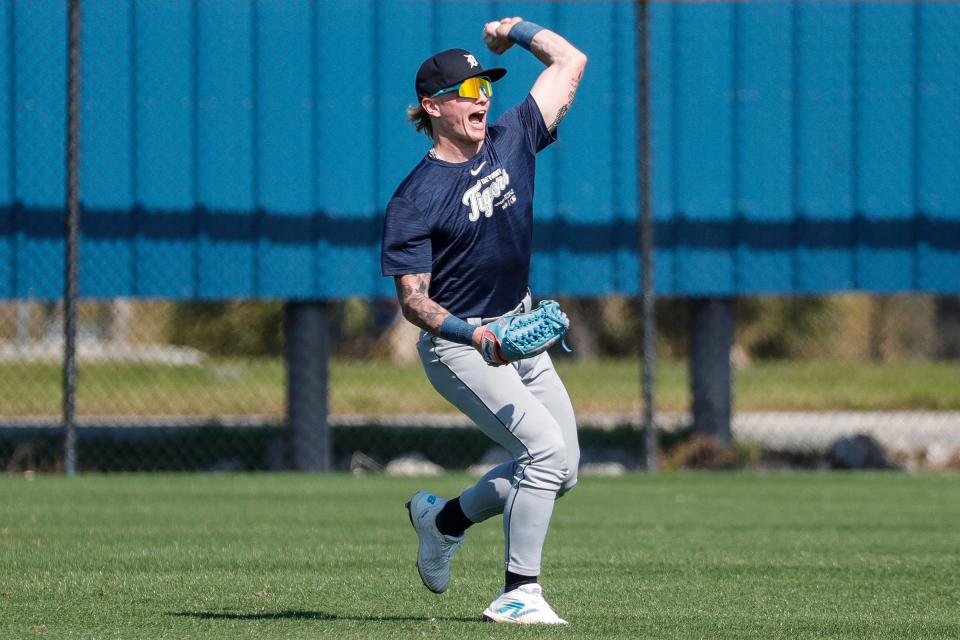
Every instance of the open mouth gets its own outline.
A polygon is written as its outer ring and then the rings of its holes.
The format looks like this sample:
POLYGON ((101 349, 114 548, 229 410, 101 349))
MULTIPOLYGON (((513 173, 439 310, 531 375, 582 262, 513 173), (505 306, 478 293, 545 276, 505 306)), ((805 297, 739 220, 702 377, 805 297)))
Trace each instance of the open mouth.
POLYGON ((473 125, 479 127, 484 125, 485 121, 486 111, 482 110, 470 114, 468 117, 469 122, 473 125))

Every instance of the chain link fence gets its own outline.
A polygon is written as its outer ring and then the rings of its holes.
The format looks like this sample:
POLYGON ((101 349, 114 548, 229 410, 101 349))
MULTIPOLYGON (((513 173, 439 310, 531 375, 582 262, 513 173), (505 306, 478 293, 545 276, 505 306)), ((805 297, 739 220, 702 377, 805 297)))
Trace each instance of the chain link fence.
MULTIPOLYGON (((884 297, 851 295, 809 298, 753 298, 737 300, 735 341, 731 353, 735 409, 731 426, 735 446, 729 451, 691 438, 691 302, 679 299, 658 303, 657 405, 663 466, 811 465, 856 464, 856 456, 884 455, 885 464, 912 467, 954 466, 960 445, 960 391, 956 382, 960 366, 949 329, 957 324, 956 299, 914 295, 884 297), (875 442, 852 441, 859 434, 875 442), (837 447, 855 447, 846 455, 837 447)), ((286 469, 289 463, 286 428, 287 395, 282 302, 179 303, 126 300, 80 303, 78 312, 78 459, 81 470, 204 469, 286 469)), ((329 305, 331 344, 329 406, 334 468, 355 470, 469 468, 500 455, 468 421, 431 389, 412 348, 418 331, 403 319, 393 301, 350 299, 329 305)), ((575 299, 560 300, 572 317, 571 354, 553 354, 577 411, 587 464, 609 469, 642 467, 638 298, 575 299)), ((7 471, 59 469, 62 463, 61 428, 63 340, 61 304, 17 301, 0 306, 0 462, 7 471)))
MULTIPOLYGON (((656 3, 650 3, 652 203, 657 228, 655 405, 661 468, 808 467, 960 468, 960 300, 957 296, 960 204, 959 9, 955 3, 893 3, 881 12, 860 3, 656 3), (695 424, 694 409, 705 384, 719 428, 695 424), (729 311, 727 330, 697 315, 706 299, 729 311), (770 64, 749 66, 762 44, 770 64), (704 103, 717 123, 701 119, 704 103), (724 56, 711 57, 713 37, 724 56), (876 75, 881 61, 894 75, 876 75)), ((293 295, 248 293, 241 284, 253 279, 261 291, 282 291, 304 280, 378 280, 369 264, 381 220, 371 213, 313 211, 320 192, 349 191, 381 208, 387 196, 373 175, 301 183, 273 166, 271 156, 307 157, 332 135, 315 127, 319 90, 304 82, 297 101, 276 100, 267 81, 291 70, 257 20, 295 27, 300 16, 319 26, 337 3, 290 3, 291 15, 266 4, 84 2, 81 197, 81 298, 75 313, 77 460, 80 471, 295 469, 297 440, 289 425, 291 360, 286 332, 293 295), (325 255, 340 268, 317 266, 299 238, 332 228, 325 255), (197 43, 223 19, 244 21, 197 63, 197 43), (166 91, 156 90, 166 59, 177 69, 166 91), (314 138, 281 137, 302 124, 314 138), (110 37, 119 10, 125 38, 110 37), (258 61, 237 71, 230 56, 258 61)), ((64 256, 67 13, 59 6, 0 0, 0 346, 0 470, 63 470, 64 256)), ((387 282, 365 295, 325 294, 323 350, 330 375, 299 388, 327 416, 331 468, 361 472, 423 473, 484 468, 505 456, 428 385, 415 349, 418 330, 402 318, 387 282)), ((591 294, 557 296, 571 320, 571 353, 552 354, 578 414, 585 472, 612 473, 644 467, 639 243, 634 201, 624 219, 595 228, 560 218, 569 205, 546 196, 543 242, 556 252, 534 265, 534 279, 586 254, 564 233, 613 238, 610 250, 635 281, 591 294)), ((634 16, 628 3, 574 2, 528 6, 589 42, 590 26, 563 13, 597 11, 599 25, 634 16)), ((352 4, 357 13, 398 10, 420 24, 424 7, 451 20, 494 14, 494 3, 437 1, 386 8, 374 2, 352 4)), ((552 186, 582 152, 562 140, 546 161, 543 192, 577 198, 552 186)), ((309 57, 305 74, 325 74, 324 55, 296 31, 283 46, 309 57)), ((584 85, 585 109, 611 104, 625 87, 584 85)), ((603 61, 638 45, 633 34, 616 52, 591 52, 591 72, 602 77, 621 68, 603 61)), ((355 148, 339 148, 342 156, 364 155, 375 130, 359 121, 355 148)), ((609 188, 634 199, 635 177, 623 169, 609 188)), ((590 197, 601 198, 605 182, 582 187, 590 197)), ((375 115, 385 96, 360 105, 375 115)), ((583 275, 604 265, 586 260, 583 275)))

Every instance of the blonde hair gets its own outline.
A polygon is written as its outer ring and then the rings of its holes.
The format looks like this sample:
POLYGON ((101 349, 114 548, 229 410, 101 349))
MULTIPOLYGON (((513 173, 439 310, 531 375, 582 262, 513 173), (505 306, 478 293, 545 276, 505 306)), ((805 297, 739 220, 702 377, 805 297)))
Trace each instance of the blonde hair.
POLYGON ((417 131, 423 133, 433 140, 433 134, 432 123, 430 117, 420 104, 407 106, 407 120, 412 123, 417 131))

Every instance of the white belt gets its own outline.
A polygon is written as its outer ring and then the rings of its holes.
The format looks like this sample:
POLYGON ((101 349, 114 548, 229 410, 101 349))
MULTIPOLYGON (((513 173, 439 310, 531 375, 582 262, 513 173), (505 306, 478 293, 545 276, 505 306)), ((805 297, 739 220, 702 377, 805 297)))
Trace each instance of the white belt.
POLYGON ((476 326, 487 324, 507 315, 530 311, 532 307, 532 296, 529 289, 523 299, 518 306, 511 311, 499 316, 487 318, 474 317, 465 319, 470 324, 476 326))

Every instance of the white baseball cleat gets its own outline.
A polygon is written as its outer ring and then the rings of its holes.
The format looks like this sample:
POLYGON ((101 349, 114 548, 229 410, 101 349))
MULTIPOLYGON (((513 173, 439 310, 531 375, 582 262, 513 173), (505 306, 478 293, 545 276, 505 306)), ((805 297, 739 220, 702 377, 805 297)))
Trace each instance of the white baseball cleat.
POLYGON ((539 584, 525 584, 507 593, 503 593, 493 601, 483 613, 484 619, 494 622, 521 624, 567 625, 567 621, 559 617, 545 600, 542 589, 539 584))
POLYGON ((443 535, 438 529, 435 522, 437 515, 447 501, 427 492, 417 492, 406 504, 411 523, 418 534, 419 544, 416 564, 423 584, 433 593, 442 593, 447 590, 450 576, 450 562, 463 543, 465 535, 457 537, 443 535))

